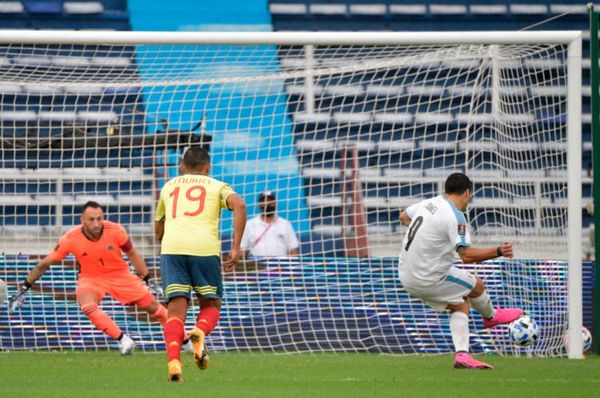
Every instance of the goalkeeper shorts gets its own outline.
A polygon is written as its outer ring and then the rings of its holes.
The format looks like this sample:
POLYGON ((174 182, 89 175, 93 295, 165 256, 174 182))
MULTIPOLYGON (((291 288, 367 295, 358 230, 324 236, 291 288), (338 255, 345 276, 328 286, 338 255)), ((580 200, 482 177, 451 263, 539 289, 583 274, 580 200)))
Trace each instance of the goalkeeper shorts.
POLYGON ((101 275, 87 276, 80 274, 76 291, 77 297, 86 292, 91 292, 101 301, 105 295, 109 295, 123 304, 127 305, 131 305, 149 294, 148 288, 142 280, 138 277, 127 271, 116 273, 109 273, 101 275))

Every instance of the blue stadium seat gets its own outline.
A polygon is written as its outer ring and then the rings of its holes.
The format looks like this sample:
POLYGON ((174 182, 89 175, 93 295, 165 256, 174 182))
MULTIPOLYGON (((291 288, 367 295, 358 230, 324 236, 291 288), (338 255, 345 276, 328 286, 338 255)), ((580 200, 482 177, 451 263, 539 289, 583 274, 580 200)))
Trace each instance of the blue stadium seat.
POLYGON ((39 14, 58 15, 62 14, 63 8, 63 0, 22 0, 23 5, 27 13, 33 15, 39 14))

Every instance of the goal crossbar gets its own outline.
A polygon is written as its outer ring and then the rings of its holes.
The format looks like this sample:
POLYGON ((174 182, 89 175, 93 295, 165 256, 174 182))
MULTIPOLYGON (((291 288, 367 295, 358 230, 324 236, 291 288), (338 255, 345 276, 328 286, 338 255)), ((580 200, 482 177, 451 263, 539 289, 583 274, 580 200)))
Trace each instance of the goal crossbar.
POLYGON ((0 35, 0 43, 37 44, 121 44, 125 45, 148 44, 220 44, 243 45, 401 45, 421 44, 425 45, 440 44, 541 44, 545 43, 568 44, 581 39, 582 31, 552 31, 518 32, 489 31, 483 32, 320 32, 246 32, 242 34, 235 32, 160 32, 139 31, 135 32, 91 31, 77 31, 76 36, 70 31, 54 30, 50 31, 34 30, 1 30, 0 35))

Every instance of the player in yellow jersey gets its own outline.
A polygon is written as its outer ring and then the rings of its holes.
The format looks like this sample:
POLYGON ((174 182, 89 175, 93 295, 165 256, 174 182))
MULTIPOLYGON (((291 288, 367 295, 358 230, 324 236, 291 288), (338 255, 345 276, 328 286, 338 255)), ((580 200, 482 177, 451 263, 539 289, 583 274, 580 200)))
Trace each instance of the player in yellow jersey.
POLYGON ((190 295, 192 290, 197 294, 200 306, 196 327, 189 333, 194 349, 194 360, 199 369, 206 369, 208 365, 208 356, 204 340, 218 323, 223 289, 220 256, 222 251, 218 228, 221 209, 226 208, 234 212, 234 230, 232 247, 227 258, 222 264, 225 271, 233 270, 240 257, 240 245, 246 222, 246 206, 244 201, 229 185, 208 176, 210 169, 210 158, 206 150, 199 148, 191 148, 186 151, 180 167, 183 175, 169 180, 162 188, 156 211, 155 223, 156 235, 161 242, 161 266, 162 282, 168 309, 168 319, 164 327, 164 332, 168 358, 168 377, 170 381, 182 381, 182 369, 180 359, 180 347, 185 337, 184 326, 190 295))

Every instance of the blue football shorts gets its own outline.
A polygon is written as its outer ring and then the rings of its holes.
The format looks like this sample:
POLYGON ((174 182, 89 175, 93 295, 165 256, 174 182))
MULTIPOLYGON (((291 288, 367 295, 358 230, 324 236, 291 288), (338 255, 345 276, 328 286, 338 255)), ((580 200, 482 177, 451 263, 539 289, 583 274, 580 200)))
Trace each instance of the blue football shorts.
POLYGON ((222 299, 223 289, 221 265, 219 256, 204 256, 182 255, 166 254, 161 256, 161 271, 162 285, 167 303, 171 298, 178 297, 185 297, 189 299, 192 290, 200 297, 205 298, 222 299))

